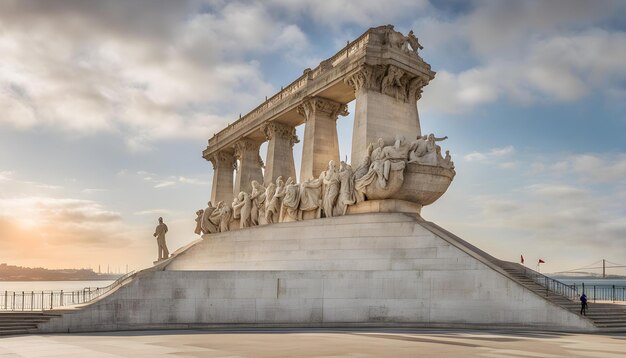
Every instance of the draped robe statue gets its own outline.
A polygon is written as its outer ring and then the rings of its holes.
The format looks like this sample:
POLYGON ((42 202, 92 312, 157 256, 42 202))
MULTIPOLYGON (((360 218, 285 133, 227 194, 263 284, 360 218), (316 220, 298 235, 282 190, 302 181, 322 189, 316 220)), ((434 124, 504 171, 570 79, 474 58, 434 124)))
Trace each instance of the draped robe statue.
POLYGON ((285 184, 283 181, 282 176, 279 176, 276 180, 276 188, 274 193, 266 208, 265 214, 267 223, 272 223, 279 222, 279 217, 281 208, 282 200, 285 194, 285 184))
POLYGON ((287 181, 285 186, 284 197, 282 201, 280 216, 280 222, 290 222, 298 220, 298 211, 300 200, 300 185, 295 183, 291 176, 287 181))
POLYGON ((260 225, 261 223, 265 224, 265 202, 266 198, 265 193, 265 189, 260 183, 255 180, 251 181, 252 187, 252 192, 250 198, 252 200, 251 217, 251 225, 260 225))
POLYGON ((197 216, 195 220, 196 222, 196 227, 194 233, 198 235, 200 235, 203 233, 202 228, 202 218, 204 211, 205 210, 201 209, 195 212, 197 216))
POLYGON ((300 184, 300 219, 301 219, 305 212, 316 211, 314 218, 319 218, 321 215, 321 197, 322 179, 313 179, 311 178, 306 180, 300 184))
POLYGON ((322 201, 325 217, 330 217, 334 216, 334 210, 339 192, 340 181, 339 180, 339 174, 336 168, 336 164, 334 160, 330 160, 327 170, 321 173, 320 178, 322 180, 324 188, 323 189, 323 197, 322 201))
POLYGON ((251 227, 251 219, 252 203, 250 197, 251 196, 247 193, 243 191, 239 193, 238 200, 237 204, 233 206, 233 210, 238 209, 240 214, 240 228, 251 227))
POLYGON ((205 208, 203 213, 201 226, 202 230, 205 234, 208 233, 214 233, 218 232, 218 228, 210 219, 213 212, 216 208, 216 206, 215 208, 209 200, 207 208, 205 208))
POLYGON ((338 197, 335 215, 345 215, 349 205, 353 205, 356 201, 354 191, 354 173, 351 166, 343 161, 342 161, 340 165, 339 178, 340 184, 339 197, 338 197))

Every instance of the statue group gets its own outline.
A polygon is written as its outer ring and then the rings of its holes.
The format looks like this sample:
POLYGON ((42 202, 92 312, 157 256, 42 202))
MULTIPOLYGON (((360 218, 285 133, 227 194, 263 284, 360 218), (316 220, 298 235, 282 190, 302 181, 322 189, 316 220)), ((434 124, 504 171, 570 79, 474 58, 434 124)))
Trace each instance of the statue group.
POLYGON ((243 191, 233 198, 232 203, 219 202, 215 205, 209 201, 207 208, 196 211, 196 234, 209 234, 262 225, 345 215, 349 207, 362 201, 388 198, 401 187, 404 179, 403 172, 409 163, 453 169, 454 165, 448 152, 442 157, 440 145, 435 144, 448 138, 438 138, 431 134, 420 137, 408 144, 403 136, 396 136, 394 145, 386 145, 382 138, 368 146, 367 153, 356 169, 342 160, 338 165, 333 159, 329 163, 327 169, 320 174, 318 178, 310 178, 298 184, 293 178, 278 177, 275 182, 265 187, 257 181, 251 181, 251 193, 243 191))

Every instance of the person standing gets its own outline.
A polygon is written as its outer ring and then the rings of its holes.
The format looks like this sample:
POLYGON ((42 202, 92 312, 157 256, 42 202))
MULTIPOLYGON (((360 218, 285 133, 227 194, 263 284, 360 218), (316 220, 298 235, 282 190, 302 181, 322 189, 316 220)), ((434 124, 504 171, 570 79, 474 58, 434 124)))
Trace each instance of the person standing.
POLYGON ((580 296, 581 306, 581 315, 586 315, 587 305, 587 297, 585 293, 583 292, 584 293, 580 296))
POLYGON ((165 239, 165 235, 168 231, 167 225, 163 223, 163 218, 159 216, 158 220, 159 224, 156 226, 155 233, 152 235, 157 238, 158 250, 158 261, 160 261, 169 258, 169 252, 166 245, 165 239))

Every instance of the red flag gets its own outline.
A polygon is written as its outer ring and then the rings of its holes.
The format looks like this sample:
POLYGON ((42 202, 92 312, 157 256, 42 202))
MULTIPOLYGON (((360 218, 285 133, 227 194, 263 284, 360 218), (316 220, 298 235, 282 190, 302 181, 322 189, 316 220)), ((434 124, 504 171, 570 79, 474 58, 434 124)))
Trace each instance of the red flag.
POLYGON ((545 261, 541 259, 539 259, 538 262, 538 264, 545 263, 545 261))
POLYGON ((520 258, 521 264, 524 264, 524 259, 523 255, 520 255, 521 259, 520 258))

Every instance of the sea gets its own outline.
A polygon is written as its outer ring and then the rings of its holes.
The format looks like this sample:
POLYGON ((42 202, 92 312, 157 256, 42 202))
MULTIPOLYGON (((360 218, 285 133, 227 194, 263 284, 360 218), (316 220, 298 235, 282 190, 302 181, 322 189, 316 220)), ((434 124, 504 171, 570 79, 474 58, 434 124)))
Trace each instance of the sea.
POLYGON ((85 288, 91 288, 106 287, 115 281, 111 280, 98 280, 96 281, 0 281, 0 292, 9 291, 14 291, 18 292, 25 291, 25 292, 32 291, 58 291, 62 290, 67 291, 74 291, 81 290, 85 288))

